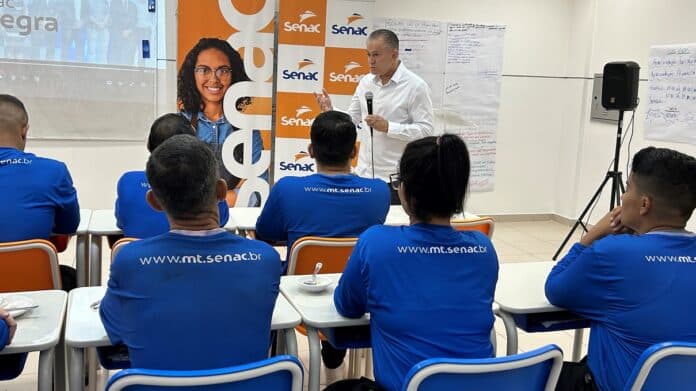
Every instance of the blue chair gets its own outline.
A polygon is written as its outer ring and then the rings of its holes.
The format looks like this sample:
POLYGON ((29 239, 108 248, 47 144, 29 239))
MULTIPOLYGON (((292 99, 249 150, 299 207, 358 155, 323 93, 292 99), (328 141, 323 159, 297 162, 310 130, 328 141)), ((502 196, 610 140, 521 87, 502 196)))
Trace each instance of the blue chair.
POLYGON ((106 385, 106 391, 153 391, 176 390, 235 391, 258 390, 278 390, 301 391, 303 383, 303 366, 295 356, 283 355, 252 363, 219 369, 182 371, 163 370, 129 369, 123 370, 115 374, 106 385))
POLYGON ((415 365, 408 373, 402 391, 474 390, 537 391, 538 390, 553 391, 559 377, 563 361, 561 348, 552 344, 525 353, 509 356, 478 359, 456 359, 438 358, 425 360, 415 365))
POLYGON ((696 386, 696 343, 678 342, 666 342, 653 345, 646 349, 639 358, 624 388, 625 391, 676 390, 693 390, 696 386))

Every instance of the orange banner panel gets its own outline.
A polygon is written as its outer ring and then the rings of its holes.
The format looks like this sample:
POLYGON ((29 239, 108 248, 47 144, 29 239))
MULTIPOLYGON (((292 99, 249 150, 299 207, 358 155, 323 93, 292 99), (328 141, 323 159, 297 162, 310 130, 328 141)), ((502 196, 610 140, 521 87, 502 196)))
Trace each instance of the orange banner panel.
POLYGON ((186 55, 195 44, 203 37, 213 37, 225 40, 236 31, 224 18, 219 10, 218 1, 214 0, 193 1, 189 0, 178 0, 178 13, 179 16, 177 20, 178 25, 177 48, 177 69, 179 69, 186 55), (180 16, 185 14, 185 18, 180 16))
POLYGON ((277 96, 276 115, 276 137, 293 138, 301 138, 308 139, 312 122, 316 116, 321 112, 313 94, 309 93, 300 93, 278 92, 277 96))
POLYGON ((366 49, 340 48, 327 47, 325 50, 324 68, 325 66, 323 86, 329 94, 352 95, 361 77, 369 73, 369 69, 366 49))
POLYGON ((305 0, 301 1, 289 0, 284 0, 280 2, 279 11, 279 25, 278 42, 281 44, 287 44, 317 46, 323 46, 325 42, 326 30, 326 21, 327 7, 326 0, 305 0))

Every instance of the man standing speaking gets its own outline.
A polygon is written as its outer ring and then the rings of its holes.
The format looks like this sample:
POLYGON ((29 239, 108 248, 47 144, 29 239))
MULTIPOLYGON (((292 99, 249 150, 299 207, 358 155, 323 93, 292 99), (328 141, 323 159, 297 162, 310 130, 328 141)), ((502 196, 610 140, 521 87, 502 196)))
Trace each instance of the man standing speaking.
MULTIPOLYGON (((367 40, 367 51, 371 76, 367 75, 360 80, 347 111, 359 129, 360 150, 356 172, 361 177, 374 177, 389 182, 389 175, 397 172, 398 162, 407 143, 424 137, 436 135, 433 125, 433 109, 429 87, 424 80, 406 68, 399 58, 399 40, 394 32, 384 29, 372 31, 367 40)), ((334 109, 326 89, 320 94, 315 93, 316 98, 322 112, 334 109)), ((398 204, 399 200, 396 191, 392 188, 392 204, 398 204)))

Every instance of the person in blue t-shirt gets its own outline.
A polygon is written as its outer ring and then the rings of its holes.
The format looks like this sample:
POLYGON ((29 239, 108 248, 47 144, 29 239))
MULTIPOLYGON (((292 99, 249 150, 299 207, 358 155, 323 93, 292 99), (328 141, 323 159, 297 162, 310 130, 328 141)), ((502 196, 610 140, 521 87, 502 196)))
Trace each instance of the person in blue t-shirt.
MULTIPOLYGON (((390 176, 392 186, 397 189, 402 206, 410 218, 410 226, 374 226, 361 235, 334 293, 334 301, 337 311, 343 316, 356 318, 370 312, 370 325, 376 387, 391 391, 401 390, 406 374, 417 362, 434 357, 459 358, 475 358, 492 357, 493 351, 490 336, 494 321, 492 306, 498 271, 497 255, 489 238, 478 231, 457 231, 449 224, 453 214, 462 212, 470 171, 469 155, 465 143, 457 136, 448 134, 438 137, 428 137, 408 143, 399 164, 399 172, 390 176)), ((363 379, 335 383, 326 390, 343 390, 368 381, 363 379)))
MULTIPOLYGON (((29 127, 28 114, 24 105, 19 99, 11 95, 0 94, 0 223, 0 242, 8 242, 35 239, 49 239, 52 234, 73 234, 79 225, 80 214, 77 196, 69 171, 64 163, 24 152, 29 127)), ((22 372, 27 353, 0 356, 0 367, 7 371, 0 371, 0 378, 11 378, 22 372)), ((60 273, 63 290, 69 291, 76 286, 76 273, 74 268, 66 265, 60 265, 60 273)))
MULTIPOLYGON (((8 380, 16 378, 22 372, 27 357, 27 353, 21 353, 17 354, 0 355, 0 380, 8 380)), ((2 351, 6 345, 10 345, 16 330, 17 324, 8 311, 7 311, 0 307, 0 351, 2 351)))
POLYGON ((239 237, 220 228, 217 202, 225 197, 227 189, 225 181, 219 178, 216 157, 203 142, 191 135, 177 135, 168 139, 153 151, 147 163, 146 174, 152 189, 147 193, 147 200, 156 209, 165 211, 172 230, 162 235, 136 241, 124 246, 114 259, 106 293, 100 304, 100 315, 111 344, 125 343, 133 367, 156 369, 187 370, 216 368, 246 363, 266 358, 269 350, 272 313, 278 293, 281 267, 278 253, 266 243, 239 237))
POLYGON ((0 351, 7 345, 11 344, 17 326, 16 322, 10 314, 10 313, 2 308, 0 308, 0 351))
POLYGON ((71 234, 75 232, 80 220, 79 206, 76 193, 69 171, 64 163, 24 152, 29 125, 27 112, 22 102, 14 96, 3 94, 0 97, 0 222, 0 241, 4 242, 34 239, 49 239, 51 234, 71 234))
MULTIPOLYGON (((308 152, 316 161, 317 173, 304 177, 283 177, 274 186, 256 224, 256 233, 260 239, 275 241, 287 241, 288 258, 294 241, 305 236, 336 237, 356 237, 371 226, 384 223, 389 208, 390 190, 384 181, 359 177, 351 173, 351 161, 356 153, 356 129, 349 115, 336 111, 327 111, 317 116, 311 127, 310 133, 311 143, 308 147, 308 152)), ((326 342, 322 342, 322 356, 327 369, 327 376, 331 379, 340 378, 345 351, 335 349, 326 342)))
MULTIPOLYGON (((119 180, 117 187, 117 198, 115 204, 115 214, 117 225, 123 232, 125 237, 140 238, 145 238, 158 235, 169 231, 169 223, 164 213, 153 209, 147 202, 145 197, 150 187, 144 171, 133 171, 125 173, 119 180)), ((160 117, 152 124, 147 144, 147 148, 150 153, 163 142, 174 135, 181 134, 195 135, 188 120, 180 115, 170 113, 160 117)), ((218 204, 221 228, 227 223, 229 216, 229 210, 226 202, 222 199, 218 204)))
POLYGON ((649 147, 638 152, 634 157, 626 191, 621 198, 622 204, 601 219, 569 252, 552 270, 546 282, 546 296, 552 304, 572 311, 592 321, 587 358, 580 363, 565 363, 557 386, 558 390, 581 389, 622 390, 638 358, 646 348, 656 343, 674 340, 696 342, 696 314, 689 310, 696 292, 696 235, 684 229, 696 205, 696 158, 669 149, 649 147))

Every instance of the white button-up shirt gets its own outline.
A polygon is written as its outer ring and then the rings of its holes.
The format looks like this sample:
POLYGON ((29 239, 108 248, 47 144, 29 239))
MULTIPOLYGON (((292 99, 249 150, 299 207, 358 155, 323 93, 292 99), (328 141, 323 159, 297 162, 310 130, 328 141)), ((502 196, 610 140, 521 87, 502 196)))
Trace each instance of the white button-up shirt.
POLYGON ((388 182, 390 174, 396 173, 399 160, 407 143, 416 139, 439 134, 434 130, 433 121, 434 117, 430 89, 426 82, 400 63, 389 82, 383 85, 378 75, 366 75, 360 80, 347 111, 351 116, 358 128, 358 139, 360 143, 359 155, 356 173, 363 177, 372 177, 372 150, 369 126, 363 121, 368 114, 365 93, 370 90, 373 94, 373 114, 384 118, 389 122, 388 133, 374 130, 374 176, 388 182))

